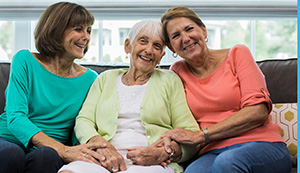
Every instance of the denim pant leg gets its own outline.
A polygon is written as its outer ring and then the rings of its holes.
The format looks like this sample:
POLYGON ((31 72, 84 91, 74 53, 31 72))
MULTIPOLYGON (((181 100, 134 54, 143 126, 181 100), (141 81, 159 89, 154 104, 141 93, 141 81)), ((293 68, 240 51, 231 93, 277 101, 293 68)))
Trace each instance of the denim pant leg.
POLYGON ((39 172, 40 173, 57 173, 58 170, 63 166, 63 162, 59 155, 58 154, 53 148, 47 147, 39 147, 27 154, 26 155, 26 165, 25 172, 28 173, 35 173, 39 172))
POLYGON ((25 164, 25 157, 26 159, 25 153, 21 147, 16 144, 9 142, 1 138, 0 139, 0 168, 1 172, 10 173, 22 173, 24 172, 25 164))
POLYGON ((201 156, 187 167, 185 173, 195 173, 199 172, 204 173, 235 173, 240 172, 247 173, 245 172, 252 173, 291 173, 291 164, 292 166, 290 155, 287 148, 285 144, 280 142, 273 143, 267 142, 250 142, 246 143, 238 144, 214 150, 206 153, 201 156))
POLYGON ((252 173, 290 173, 292 165, 291 158, 287 148, 285 144, 280 142, 270 143, 272 142, 249 142, 247 143, 239 144, 227 147, 227 149, 218 155, 213 164, 212 169, 212 173, 221 173, 225 172, 236 173, 243 173, 247 172, 252 173))
POLYGON ((188 165, 184 172, 185 173, 211 173, 212 171, 212 165, 215 159, 218 155, 219 154, 218 152, 214 152, 215 150, 208 152, 202 155, 197 159, 190 164, 191 165, 188 165))

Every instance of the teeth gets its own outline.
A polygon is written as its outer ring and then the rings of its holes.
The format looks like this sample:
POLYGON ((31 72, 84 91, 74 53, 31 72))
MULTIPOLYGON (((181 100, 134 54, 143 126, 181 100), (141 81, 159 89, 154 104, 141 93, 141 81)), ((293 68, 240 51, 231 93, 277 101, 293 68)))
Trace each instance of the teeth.
POLYGON ((147 61, 151 61, 152 60, 145 57, 141 56, 139 57, 147 61))
POLYGON ((85 44, 74 44, 82 48, 86 47, 85 46, 85 44))
POLYGON ((184 50, 188 49, 195 45, 195 43, 189 46, 184 48, 184 50))

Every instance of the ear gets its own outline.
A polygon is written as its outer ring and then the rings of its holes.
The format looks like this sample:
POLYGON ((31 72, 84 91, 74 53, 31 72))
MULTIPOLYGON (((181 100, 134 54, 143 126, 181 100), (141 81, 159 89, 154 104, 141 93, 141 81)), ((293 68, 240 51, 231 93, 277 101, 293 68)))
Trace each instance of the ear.
POLYGON ((165 56, 165 51, 164 51, 161 56, 159 62, 158 60, 158 64, 160 64, 162 57, 165 56))
POLYGON ((207 33, 206 26, 204 25, 202 25, 201 28, 203 32, 204 37, 206 38, 207 37, 207 33))
POLYGON ((128 37, 125 41, 124 45, 124 49, 126 53, 127 54, 131 53, 131 45, 129 40, 128 37))

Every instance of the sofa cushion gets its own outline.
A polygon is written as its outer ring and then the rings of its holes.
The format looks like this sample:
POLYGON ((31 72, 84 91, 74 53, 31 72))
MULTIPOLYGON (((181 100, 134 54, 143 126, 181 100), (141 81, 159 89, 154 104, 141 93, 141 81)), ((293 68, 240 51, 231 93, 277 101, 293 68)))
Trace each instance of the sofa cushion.
POLYGON ((293 58, 289 59, 274 59, 259 61, 257 63, 260 68, 265 76, 266 81, 268 90, 269 90, 270 96, 271 99, 273 103, 297 103, 297 58, 293 58))
POLYGON ((10 68, 10 62, 6 62, 2 61, 0 63, 0 114, 4 111, 5 101, 5 96, 4 92, 7 86, 9 78, 10 68))
POLYGON ((273 104, 273 109, 270 115, 271 115, 271 119, 273 123, 278 124, 280 127, 280 131, 281 135, 286 143, 291 156, 294 167, 297 163, 297 103, 287 103, 285 104, 273 104))

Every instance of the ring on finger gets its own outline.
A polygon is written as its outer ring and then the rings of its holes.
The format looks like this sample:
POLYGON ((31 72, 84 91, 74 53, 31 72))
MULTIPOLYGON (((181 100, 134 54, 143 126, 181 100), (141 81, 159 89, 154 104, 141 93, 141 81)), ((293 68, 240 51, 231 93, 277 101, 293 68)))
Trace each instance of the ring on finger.
POLYGON ((113 168, 112 169, 113 172, 117 172, 119 170, 116 168, 117 169, 113 168))
POLYGON ((83 153, 83 157, 86 157, 87 155, 87 153, 83 153))
POLYGON ((102 156, 100 161, 103 162, 107 161, 106 160, 106 157, 104 156, 102 156))

